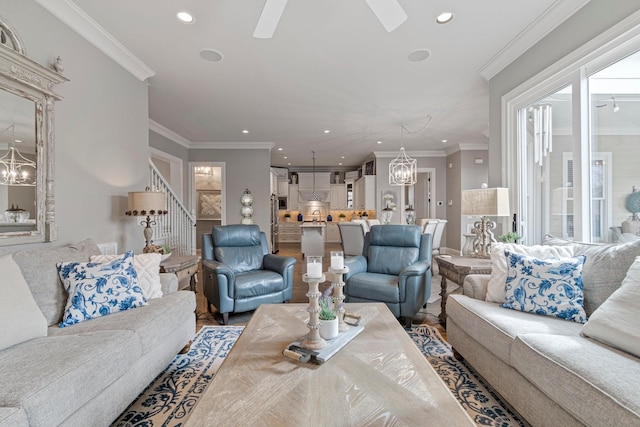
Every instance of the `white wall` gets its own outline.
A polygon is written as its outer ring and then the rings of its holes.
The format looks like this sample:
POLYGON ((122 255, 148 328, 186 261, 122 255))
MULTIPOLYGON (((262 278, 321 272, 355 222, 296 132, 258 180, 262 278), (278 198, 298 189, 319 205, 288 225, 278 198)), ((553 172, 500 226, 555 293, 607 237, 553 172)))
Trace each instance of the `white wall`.
MULTIPOLYGON (((125 216, 128 192, 143 190, 148 180, 148 106, 147 83, 138 80, 32 0, 0 0, 1 16, 12 24, 22 39, 29 57, 39 63, 48 66, 57 56, 61 56, 65 70, 63 74, 71 81, 58 85, 58 91, 65 99, 56 103, 55 126, 55 202, 59 239, 52 245, 59 245, 91 237, 97 242, 117 241, 120 250, 133 249, 139 252, 144 245, 141 227, 136 220, 125 216)), ((31 249, 37 245, 24 245, 31 249)), ((13 251, 22 247, 10 247, 13 251)))

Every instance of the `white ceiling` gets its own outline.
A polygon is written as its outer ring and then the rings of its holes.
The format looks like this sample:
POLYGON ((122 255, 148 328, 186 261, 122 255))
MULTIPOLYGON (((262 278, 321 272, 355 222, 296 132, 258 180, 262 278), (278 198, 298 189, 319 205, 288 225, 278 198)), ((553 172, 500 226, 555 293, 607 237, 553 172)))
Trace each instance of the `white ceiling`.
POLYGON ((60 2, 36 0, 90 40, 92 32, 87 30, 86 18, 100 31, 105 31, 139 60, 140 78, 149 77, 149 119, 188 141, 190 147, 260 143, 273 143, 272 166, 309 166, 315 149, 317 166, 360 165, 372 151, 397 151, 403 143, 408 152, 443 151, 455 145, 488 143, 488 79, 589 0, 501 0, 481 1, 459 0, 398 0, 409 17, 396 31, 387 32, 364 0, 289 0, 272 39, 258 39, 251 36, 266 0, 79 0, 60 2), (222 62, 205 62, 198 53, 206 48, 222 52, 222 62), (418 49, 429 49, 430 57, 424 62, 410 62, 407 55, 418 49), (183 24, 174 17, 179 10, 187 10, 196 17, 193 24, 183 24), (456 14, 452 22, 442 25, 435 23, 436 15, 445 10, 456 14), (402 139, 401 125, 408 130, 402 139))

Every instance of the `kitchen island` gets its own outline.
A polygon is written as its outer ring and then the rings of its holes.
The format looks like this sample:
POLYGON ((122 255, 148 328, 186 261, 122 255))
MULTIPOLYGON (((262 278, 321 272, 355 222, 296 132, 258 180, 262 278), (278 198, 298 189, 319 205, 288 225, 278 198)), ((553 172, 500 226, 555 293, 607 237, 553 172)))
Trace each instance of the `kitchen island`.
POLYGON ((310 256, 324 256, 324 249, 326 229, 326 223, 321 221, 315 222, 305 222, 301 224, 301 250, 303 257, 310 256))

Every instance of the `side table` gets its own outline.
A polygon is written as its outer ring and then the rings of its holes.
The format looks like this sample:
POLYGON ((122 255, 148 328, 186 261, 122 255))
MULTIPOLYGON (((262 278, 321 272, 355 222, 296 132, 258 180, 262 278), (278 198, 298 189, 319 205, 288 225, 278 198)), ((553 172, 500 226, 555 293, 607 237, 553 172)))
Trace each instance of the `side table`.
POLYGON ((180 289, 181 289, 180 284, 184 279, 189 278, 189 286, 190 290, 197 293, 197 276, 200 258, 200 256, 194 255, 176 256, 172 255, 160 264, 160 273, 175 273, 178 279, 180 289))
POLYGON ((471 274, 491 274, 491 260, 484 258, 468 257, 452 255, 450 256, 444 256, 440 255, 435 258, 439 268, 439 273, 441 276, 441 312, 439 318, 441 323, 446 326, 446 310, 447 288, 447 278, 462 287, 465 277, 471 274))

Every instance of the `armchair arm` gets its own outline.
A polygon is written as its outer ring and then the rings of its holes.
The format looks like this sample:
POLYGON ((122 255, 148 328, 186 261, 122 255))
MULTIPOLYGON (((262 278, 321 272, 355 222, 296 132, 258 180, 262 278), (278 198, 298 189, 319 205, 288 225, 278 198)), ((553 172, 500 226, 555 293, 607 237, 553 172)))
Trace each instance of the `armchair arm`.
POLYGON ((356 274, 368 271, 367 270, 367 257, 360 255, 358 256, 346 257, 344 260, 344 265, 349 268, 349 271, 344 275, 343 279, 345 282, 351 277, 356 274))
POLYGON ((463 294, 472 298, 481 300, 485 300, 488 286, 489 280, 491 276, 484 274, 471 274, 466 277, 463 283, 463 294))
MULTIPOLYGON (((211 295, 211 298, 216 301, 223 300, 226 298, 234 299, 234 294, 235 274, 230 267, 223 263, 213 260, 203 260, 202 263, 205 294, 207 294, 206 288, 214 287, 216 295, 211 295)), ((212 293, 212 289, 210 289, 208 293, 212 293)))
POLYGON ((292 257, 284 256, 280 256, 272 254, 266 254, 263 259, 264 269, 276 272, 284 276, 286 269, 291 266, 295 265, 296 259, 292 257))

